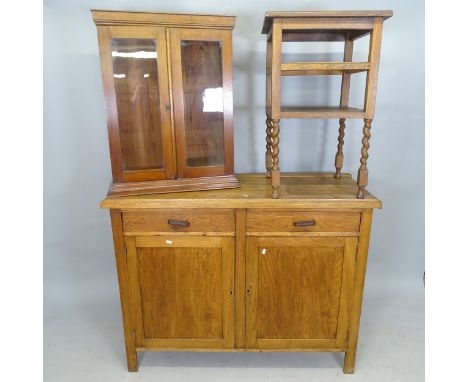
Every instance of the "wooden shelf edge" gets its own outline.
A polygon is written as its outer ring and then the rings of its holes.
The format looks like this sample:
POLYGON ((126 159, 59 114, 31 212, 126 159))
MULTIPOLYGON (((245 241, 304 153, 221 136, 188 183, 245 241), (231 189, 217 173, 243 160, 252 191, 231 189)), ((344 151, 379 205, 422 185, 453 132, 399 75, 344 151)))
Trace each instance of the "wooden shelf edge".
POLYGON ((280 118, 299 118, 322 119, 337 119, 341 118, 354 119, 360 119, 365 117, 365 111, 361 109, 346 107, 281 107, 280 118))
POLYGON ((317 199, 313 200, 309 199, 292 199, 288 198, 270 199, 258 200, 260 199, 219 199, 215 198, 211 199, 159 199, 125 200, 128 198, 106 198, 101 203, 101 208, 126 210, 138 208, 139 209, 156 209, 179 208, 225 208, 234 209, 238 208, 247 209, 319 209, 339 210, 352 208, 359 209, 382 209, 382 203, 379 199, 369 198, 370 194, 366 190, 365 199, 317 199))
POLYGON ((318 75, 341 75, 344 73, 356 73, 368 71, 370 68, 370 62, 289 62, 281 64, 281 75, 284 76, 318 75))
POLYGON ((167 193, 193 191, 235 188, 241 187, 237 178, 233 175, 224 175, 224 176, 193 178, 189 178, 170 180, 140 182, 118 183, 112 183, 109 188, 108 197, 116 197, 136 195, 167 193))

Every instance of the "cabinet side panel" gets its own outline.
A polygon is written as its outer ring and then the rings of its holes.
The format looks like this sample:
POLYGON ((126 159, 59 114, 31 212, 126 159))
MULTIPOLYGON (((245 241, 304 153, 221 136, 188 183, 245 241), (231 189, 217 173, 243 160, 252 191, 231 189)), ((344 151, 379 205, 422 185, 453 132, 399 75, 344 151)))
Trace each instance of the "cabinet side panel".
POLYGON ((109 27, 105 26, 101 26, 97 28, 98 34, 98 40, 100 55, 100 60, 103 88, 106 101, 107 117, 107 123, 109 147, 111 159, 112 173, 114 182, 118 182, 123 181, 123 175, 121 157, 120 137, 119 133, 117 108, 113 77, 112 58, 110 42, 110 38, 109 27))

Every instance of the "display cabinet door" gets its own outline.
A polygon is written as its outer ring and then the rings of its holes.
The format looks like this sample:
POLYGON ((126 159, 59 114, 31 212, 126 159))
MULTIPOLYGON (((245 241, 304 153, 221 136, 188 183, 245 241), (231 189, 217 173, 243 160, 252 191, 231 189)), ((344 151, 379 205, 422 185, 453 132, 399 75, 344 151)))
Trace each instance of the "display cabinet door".
POLYGON ((344 349, 346 345, 348 321, 353 292, 353 285, 357 237, 253 237, 247 239, 246 292, 246 344, 248 348, 283 349, 291 348, 296 349, 320 348, 325 349, 344 349))
POLYGON ((232 49, 231 32, 222 30, 186 29, 170 29, 170 43, 174 106, 175 135, 177 151, 177 169, 179 177, 191 177, 229 175, 233 173, 232 88, 232 49))
POLYGON ((98 30, 101 64, 108 115, 108 129, 114 182, 125 182, 170 179, 174 176, 174 162, 172 154, 172 142, 166 40, 164 28, 123 26, 100 26, 98 30))
POLYGON ((136 346, 148 349, 157 348, 230 348, 234 346, 233 320, 234 290, 234 237, 164 236, 147 236, 127 236, 125 242, 127 249, 127 259, 129 274, 131 311, 135 336, 136 346))

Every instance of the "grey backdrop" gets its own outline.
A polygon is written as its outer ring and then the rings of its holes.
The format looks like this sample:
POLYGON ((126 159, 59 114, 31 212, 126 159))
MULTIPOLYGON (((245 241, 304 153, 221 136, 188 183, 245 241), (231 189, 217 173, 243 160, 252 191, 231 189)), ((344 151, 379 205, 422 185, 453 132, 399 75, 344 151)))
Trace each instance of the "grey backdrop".
MULTIPOLYGON (((265 10, 376 9, 394 9, 395 16, 384 23, 384 29, 375 120, 373 124, 369 162, 369 190, 383 200, 383 210, 375 210, 370 250, 366 290, 410 290, 421 285, 424 263, 424 1, 323 1, 166 1, 156 0, 98 1, 46 0, 44 11, 44 283, 46 338, 53 335, 57 322, 65 322, 78 312, 80 316, 92 320, 120 319, 111 232, 108 211, 99 209, 99 203, 106 193, 111 176, 107 138, 105 106, 101 81, 96 31, 89 9, 137 10, 237 15, 233 37, 234 70, 235 171, 239 173, 264 171, 265 36, 260 34, 265 10)), ((338 121, 286 120, 281 123, 280 167, 282 171, 333 171, 338 121)), ((320 77, 308 79, 288 78, 285 83, 288 89, 282 93, 286 104, 312 104, 337 103, 339 99, 339 78, 320 77)), ((359 162, 363 121, 350 121, 346 130, 344 170, 355 175, 359 162)), ((320 55, 316 47, 308 42, 308 54, 319 60, 342 59, 341 45, 334 43, 319 44, 329 53, 320 55)), ((358 75, 352 79, 351 104, 360 105, 364 76, 358 75)), ((299 48, 287 45, 285 53, 292 59, 306 58, 299 48)), ((368 39, 357 44, 355 57, 365 57, 368 39)))

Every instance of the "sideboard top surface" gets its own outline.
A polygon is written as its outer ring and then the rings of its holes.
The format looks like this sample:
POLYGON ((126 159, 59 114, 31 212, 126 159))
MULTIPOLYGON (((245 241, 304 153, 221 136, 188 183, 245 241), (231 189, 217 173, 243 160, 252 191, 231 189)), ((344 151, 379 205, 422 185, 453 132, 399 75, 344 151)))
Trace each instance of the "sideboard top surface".
POLYGON ((275 18, 320 18, 324 17, 329 18, 372 18, 381 17, 385 20, 393 16, 393 11, 389 10, 365 10, 345 11, 341 11, 335 10, 337 11, 272 11, 266 12, 262 30, 262 34, 268 34, 273 20, 275 18))
POLYGON ((382 204, 380 200, 365 190, 365 199, 356 199, 357 184, 350 174, 342 174, 341 179, 335 179, 331 173, 307 173, 295 174, 282 174, 282 183, 280 187, 280 199, 271 199, 271 181, 263 174, 236 174, 242 187, 233 189, 173 193, 118 197, 107 197, 101 203, 101 208, 118 209, 165 208, 298 208, 321 208, 332 209, 355 208, 381 208, 382 204))

